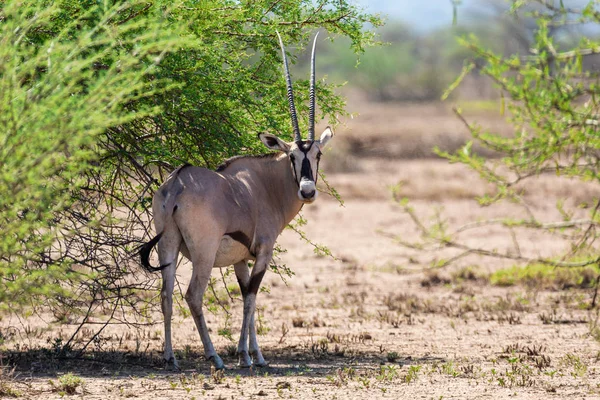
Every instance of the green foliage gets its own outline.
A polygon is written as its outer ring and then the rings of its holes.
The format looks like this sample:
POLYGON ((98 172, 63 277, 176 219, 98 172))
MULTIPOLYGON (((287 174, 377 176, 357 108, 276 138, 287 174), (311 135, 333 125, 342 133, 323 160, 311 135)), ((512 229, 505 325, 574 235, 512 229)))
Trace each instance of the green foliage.
POLYGON ((559 364, 565 367, 572 369, 571 375, 575 378, 585 376, 587 372, 588 368, 587 364, 578 356, 570 353, 567 353, 559 362, 559 364))
POLYGON ((65 256, 63 249, 76 236, 71 221, 82 217, 92 222, 91 216, 82 216, 77 202, 78 192, 88 184, 85 174, 97 172, 97 161, 102 154, 95 145, 105 130, 155 112, 150 106, 128 111, 124 105, 161 90, 167 83, 159 79, 151 83, 145 79, 154 69, 165 51, 181 40, 157 24, 146 21, 115 23, 114 19, 137 5, 132 3, 110 7, 88 7, 86 12, 64 21, 65 10, 58 5, 39 6, 36 2, 11 1, 3 3, 0 15, 0 194, 0 223, 3 233, 0 241, 0 312, 18 305, 34 304, 41 299, 63 296, 69 293, 60 281, 76 281, 84 276, 73 265, 74 258, 65 256), (72 220, 64 220, 60 215, 69 215, 72 220))
MULTIPOLYGON (((537 23, 534 42, 531 50, 532 56, 509 55, 503 56, 485 49, 473 38, 463 40, 463 44, 474 52, 477 57, 485 62, 480 72, 493 80, 501 91, 503 103, 509 114, 509 119, 514 127, 514 134, 508 138, 483 129, 476 125, 465 122, 470 129, 474 140, 483 147, 496 151, 502 157, 499 163, 491 163, 469 151, 470 145, 456 154, 442 154, 452 162, 461 162, 476 170, 486 180, 494 185, 497 191, 482 200, 483 204, 490 204, 505 199, 525 205, 521 191, 525 181, 547 173, 588 181, 598 182, 600 178, 599 163, 600 137, 597 133, 599 104, 597 100, 600 89, 597 84, 598 72, 584 67, 583 58, 595 52, 600 42, 590 37, 582 37, 579 42, 560 43, 553 33, 556 27, 569 23, 600 24, 600 14, 595 11, 595 2, 591 2, 580 12, 548 5, 544 9, 531 12, 537 23)), ((596 206, 592 209, 588 223, 581 226, 564 226, 560 228, 572 228, 581 240, 575 241, 572 253, 582 250, 597 237, 588 227, 594 227, 600 220, 596 212, 599 204, 596 198, 596 206)), ((517 12, 531 2, 514 3, 513 12, 517 12)), ((531 213, 524 224, 539 224, 531 213)), ((562 210, 565 222, 570 222, 570 215, 562 210)), ((596 257, 588 257, 589 263, 597 262, 596 257)), ((556 228, 540 225, 540 228, 550 230, 556 228)))
MULTIPOLYGON (((146 173, 150 165, 166 166, 169 170, 185 162, 214 168, 225 158, 241 152, 264 153, 264 147, 256 138, 256 133, 268 131, 288 139, 292 138, 279 49, 275 31, 279 30, 285 43, 291 48, 297 43, 302 52, 316 29, 323 27, 330 33, 348 37, 354 51, 360 52, 373 41, 373 32, 361 29, 365 23, 380 25, 379 19, 362 13, 345 1, 325 1, 317 6, 308 1, 288 1, 275 4, 271 1, 235 2, 222 0, 218 1, 195 3, 193 7, 177 6, 170 7, 169 24, 186 26, 185 34, 195 40, 195 48, 182 50, 167 56, 156 73, 157 77, 166 78, 181 84, 178 88, 160 96, 153 97, 149 102, 163 106, 163 113, 131 125, 124 126, 113 134, 112 140, 119 145, 118 150, 137 155, 140 159, 137 169, 143 168, 146 173)), ((322 117, 329 114, 331 123, 335 123, 334 114, 343 113, 343 101, 333 93, 333 87, 318 80, 317 99, 322 117)), ((308 69, 295 76, 295 95, 303 132, 307 122, 308 74, 308 69)), ((123 162, 131 163, 121 154, 113 153, 115 168, 123 162)), ((296 63, 296 54, 292 54, 290 61, 296 63)))
MULTIPOLYGON (((438 101, 451 83, 460 72, 466 58, 472 58, 472 52, 455 38, 470 35, 476 35, 484 46, 500 54, 509 54, 528 49, 531 32, 531 24, 528 18, 523 24, 507 15, 502 15, 502 9, 508 11, 509 7, 503 0, 477 5, 480 15, 468 15, 469 7, 460 7, 459 17, 460 23, 440 27, 432 31, 420 31, 418 26, 412 26, 400 21, 391 20, 378 30, 383 45, 367 49, 360 57, 359 62, 355 63, 355 55, 349 48, 349 41, 344 39, 324 47, 320 55, 321 65, 336 81, 347 82, 348 86, 361 91, 373 100, 380 101, 438 101)), ((460 97, 474 98, 489 97, 489 84, 480 79, 475 80, 473 75, 469 75, 470 83, 461 87, 460 97)), ((455 8, 460 5, 455 1, 455 8)))
POLYGON ((83 379, 71 373, 68 373, 63 375, 58 378, 58 385, 51 381, 50 382, 53 387, 53 391, 57 392, 63 395, 66 394, 72 395, 76 393, 78 387, 83 386, 83 379))
POLYGON ((539 264, 524 266, 514 266, 510 268, 498 270, 491 274, 489 279, 491 284, 499 286, 505 286, 522 285, 533 288, 540 289, 548 289, 561 290, 571 288, 590 288, 595 286, 597 277, 600 275, 600 269, 596 266, 566 268, 554 267, 549 265, 539 264))
POLYGON ((408 369, 408 371, 404 378, 404 381, 409 384, 410 383, 417 380, 418 379, 418 375, 422 367, 423 366, 417 365, 410 365, 408 369))
MULTIPOLYGON (((585 180, 599 181, 597 152, 600 142, 597 132, 596 114, 599 106, 596 100, 599 88, 596 83, 598 73, 583 68, 582 57, 593 52, 600 42, 584 37, 572 48, 565 50, 559 48, 555 38, 550 35, 549 26, 559 23, 567 11, 558 10, 537 15, 538 29, 535 36, 534 56, 523 57, 516 55, 504 57, 481 47, 475 39, 466 39, 461 42, 475 52, 477 56, 486 61, 480 72, 493 79, 502 92, 514 127, 514 135, 509 138, 469 125, 475 141, 503 155, 502 161, 516 177, 494 171, 468 151, 463 151, 453 155, 446 155, 451 161, 469 164, 497 186, 497 199, 519 197, 513 186, 522 180, 548 171, 585 180)), ((581 22, 600 23, 599 15, 582 12, 581 22)), ((593 1, 587 9, 593 6, 593 1)))

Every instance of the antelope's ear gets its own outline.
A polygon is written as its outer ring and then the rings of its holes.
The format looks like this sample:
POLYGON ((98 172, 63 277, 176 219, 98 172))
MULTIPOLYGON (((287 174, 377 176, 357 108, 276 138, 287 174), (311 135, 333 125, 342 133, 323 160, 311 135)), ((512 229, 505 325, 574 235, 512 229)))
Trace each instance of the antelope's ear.
POLYGON ((324 148, 329 141, 334 135, 334 134, 333 130, 329 127, 327 127, 323 132, 321 136, 319 141, 320 143, 320 147, 323 148, 324 148))
POLYGON ((287 153, 291 147, 287 143, 283 141, 276 136, 271 134, 263 133, 259 133, 258 136, 265 146, 272 150, 280 151, 287 153))

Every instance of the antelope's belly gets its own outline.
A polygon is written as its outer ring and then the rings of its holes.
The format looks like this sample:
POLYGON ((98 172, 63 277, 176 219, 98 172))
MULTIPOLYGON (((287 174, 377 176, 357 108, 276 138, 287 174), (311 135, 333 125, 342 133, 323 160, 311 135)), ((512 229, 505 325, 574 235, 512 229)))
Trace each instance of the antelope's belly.
POLYGON ((245 245, 233 239, 229 235, 224 235, 221 240, 216 256, 214 267, 218 268, 232 265, 243 260, 254 259, 245 245))

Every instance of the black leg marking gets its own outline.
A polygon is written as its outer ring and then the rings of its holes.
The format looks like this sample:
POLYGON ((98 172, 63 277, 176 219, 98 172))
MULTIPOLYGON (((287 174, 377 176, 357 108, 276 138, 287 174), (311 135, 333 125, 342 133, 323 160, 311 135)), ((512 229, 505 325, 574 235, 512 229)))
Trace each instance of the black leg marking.
POLYGON ((226 233, 224 234, 229 236, 234 240, 240 243, 246 247, 250 253, 251 255, 256 256, 252 252, 251 248, 252 244, 251 239, 243 232, 239 231, 235 231, 235 232, 226 233))
POLYGON ((239 278, 238 281, 238 285, 239 283, 241 293, 243 298, 245 298, 246 297, 248 293, 248 289, 239 278))
POLYGON ((256 295, 260 287, 261 282, 266 271, 266 267, 265 269, 255 275, 251 276, 250 281, 248 287, 248 293, 254 294, 256 295))

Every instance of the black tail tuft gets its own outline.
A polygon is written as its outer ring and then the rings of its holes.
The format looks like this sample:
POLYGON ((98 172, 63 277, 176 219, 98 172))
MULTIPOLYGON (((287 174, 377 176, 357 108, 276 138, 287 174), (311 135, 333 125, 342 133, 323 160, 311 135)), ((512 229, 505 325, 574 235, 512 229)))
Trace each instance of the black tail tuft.
POLYGON ((159 241, 163 234, 163 231, 146 243, 141 246, 138 253, 141 258, 141 264, 147 271, 152 272, 156 272, 161 270, 165 268, 170 265, 169 263, 158 267, 154 267, 150 264, 149 259, 150 253, 152 249, 159 241))

